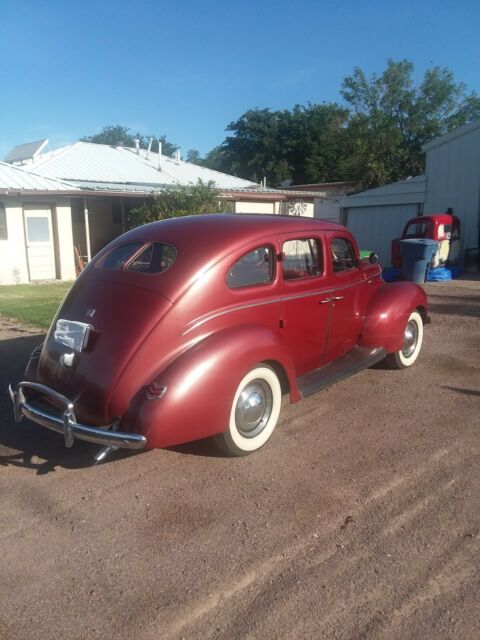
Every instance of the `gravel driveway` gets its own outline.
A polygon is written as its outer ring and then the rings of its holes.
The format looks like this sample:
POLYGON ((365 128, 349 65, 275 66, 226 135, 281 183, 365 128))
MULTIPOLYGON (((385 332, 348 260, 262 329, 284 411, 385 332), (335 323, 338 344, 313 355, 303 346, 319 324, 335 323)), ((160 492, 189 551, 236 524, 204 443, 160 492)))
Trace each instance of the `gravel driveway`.
POLYGON ((0 639, 113 639, 117 640, 185 638, 336 639, 410 638, 477 640, 480 636, 480 280, 427 285, 433 323, 426 329, 423 353, 414 368, 401 372, 373 368, 290 407, 286 402, 281 421, 268 447, 242 460, 221 457, 209 442, 133 455, 115 456, 101 466, 91 466, 92 449, 82 442, 65 451, 61 437, 26 422, 15 426, 5 389, 9 381, 20 379, 29 351, 42 339, 36 332, 0 320, 0 639))

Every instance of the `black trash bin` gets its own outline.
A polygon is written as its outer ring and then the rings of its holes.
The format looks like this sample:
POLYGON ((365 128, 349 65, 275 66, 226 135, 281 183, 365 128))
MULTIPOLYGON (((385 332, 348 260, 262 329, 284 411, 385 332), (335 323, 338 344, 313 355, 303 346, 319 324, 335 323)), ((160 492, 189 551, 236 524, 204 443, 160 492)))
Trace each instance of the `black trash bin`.
POLYGON ((418 238, 420 239, 403 239, 399 241, 402 260, 402 272, 403 276, 406 280, 418 283, 426 282, 427 270, 431 261, 437 250, 438 242, 430 239, 418 238))

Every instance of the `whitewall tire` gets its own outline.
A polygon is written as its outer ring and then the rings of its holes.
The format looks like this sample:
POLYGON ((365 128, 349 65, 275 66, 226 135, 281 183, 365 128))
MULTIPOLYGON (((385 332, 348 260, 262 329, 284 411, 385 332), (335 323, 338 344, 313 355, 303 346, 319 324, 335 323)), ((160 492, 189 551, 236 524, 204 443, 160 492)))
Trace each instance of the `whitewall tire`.
POLYGON ((217 436, 217 441, 224 450, 231 455, 240 456, 249 454, 261 448, 270 438, 277 424, 280 415, 282 391, 279 379, 275 371, 266 365, 257 366, 244 376, 239 384, 233 399, 227 431, 217 436))
POLYGON ((423 340, 423 321, 419 312, 415 311, 410 314, 408 319, 404 334, 402 347, 399 351, 389 354, 386 359, 388 363, 392 368, 399 369, 407 368, 413 365, 417 359, 421 349, 423 340))

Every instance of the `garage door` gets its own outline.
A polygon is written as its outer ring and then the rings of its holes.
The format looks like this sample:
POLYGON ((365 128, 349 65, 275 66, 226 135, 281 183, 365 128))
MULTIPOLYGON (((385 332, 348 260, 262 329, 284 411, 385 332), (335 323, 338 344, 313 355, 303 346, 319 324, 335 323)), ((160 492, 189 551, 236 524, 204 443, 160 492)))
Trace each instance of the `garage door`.
POLYGON ((55 260, 51 208, 24 208, 27 254, 30 277, 31 281, 42 280, 48 280, 55 279, 55 260))
POLYGON ((392 239, 400 237, 405 224, 409 219, 418 215, 418 205, 413 204, 393 205, 370 207, 349 208, 345 210, 346 216, 346 225, 357 240, 360 249, 378 252, 380 263, 383 267, 391 266, 390 256, 392 239))

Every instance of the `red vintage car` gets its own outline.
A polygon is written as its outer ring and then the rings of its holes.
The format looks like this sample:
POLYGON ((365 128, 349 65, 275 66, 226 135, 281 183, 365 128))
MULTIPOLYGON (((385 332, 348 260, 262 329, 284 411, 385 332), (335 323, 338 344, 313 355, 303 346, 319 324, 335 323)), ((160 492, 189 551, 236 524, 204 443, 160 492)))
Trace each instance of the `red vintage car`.
POLYGON ((424 323, 428 321, 426 296, 422 288, 409 282, 385 284, 374 254, 362 261, 355 240, 345 227, 321 220, 284 216, 223 214, 191 216, 153 223, 128 232, 104 248, 81 274, 58 311, 43 345, 32 353, 24 379, 11 392, 17 422, 24 416, 63 435, 68 448, 76 438, 103 445, 96 459, 102 459, 113 449, 121 447, 132 449, 166 447, 214 435, 229 454, 243 455, 261 448, 271 436, 279 419, 282 394, 288 394, 293 403, 385 358, 395 368, 410 367, 416 360, 422 345, 424 323))

